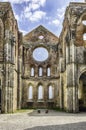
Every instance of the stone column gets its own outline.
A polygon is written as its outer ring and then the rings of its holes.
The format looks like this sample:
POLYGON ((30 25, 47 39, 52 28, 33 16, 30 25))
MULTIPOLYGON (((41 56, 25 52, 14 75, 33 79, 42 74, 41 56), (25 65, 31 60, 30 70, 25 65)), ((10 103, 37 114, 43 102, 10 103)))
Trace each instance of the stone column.
POLYGON ((75 41, 73 40, 71 40, 70 49, 70 61, 67 65, 67 88, 68 86, 67 91, 68 89, 67 93, 68 91, 67 98, 67 105, 68 103, 67 108, 70 113, 71 112, 78 112, 78 90, 77 79, 78 75, 77 74, 78 72, 77 71, 76 56, 76 49, 73 42, 75 41))
POLYGON ((78 95, 78 86, 74 86, 73 89, 73 112, 75 113, 79 112, 79 108, 78 95))
POLYGON ((63 109, 63 80, 61 74, 60 75, 60 108, 63 109))
POLYGON ((69 87, 68 85, 67 92, 67 111, 69 112, 73 112, 73 87, 71 86, 69 87))

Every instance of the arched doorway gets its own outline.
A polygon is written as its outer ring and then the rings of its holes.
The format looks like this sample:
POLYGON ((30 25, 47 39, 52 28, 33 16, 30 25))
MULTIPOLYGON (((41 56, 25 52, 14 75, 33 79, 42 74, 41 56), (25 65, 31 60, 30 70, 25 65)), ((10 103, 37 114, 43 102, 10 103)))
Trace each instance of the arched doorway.
POLYGON ((0 89, 0 112, 1 110, 1 87, 0 89))
POLYGON ((86 71, 83 73, 82 73, 79 79, 79 87, 78 91, 79 105, 79 111, 86 111, 86 71))

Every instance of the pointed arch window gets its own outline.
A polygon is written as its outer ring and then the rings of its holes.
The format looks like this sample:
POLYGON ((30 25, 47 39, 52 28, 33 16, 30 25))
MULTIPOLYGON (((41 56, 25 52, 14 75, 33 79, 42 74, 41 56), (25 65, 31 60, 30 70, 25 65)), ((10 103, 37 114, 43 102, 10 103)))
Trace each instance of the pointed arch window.
POLYGON ((50 76, 51 74, 51 72, 50 67, 47 67, 47 76, 50 76))
POLYGON ((86 27, 86 20, 84 20, 82 21, 83 25, 85 25, 86 27))
POLYGON ((28 99, 31 99, 29 100, 33 99, 33 87, 30 85, 28 89, 28 99))
POLYGON ((86 42, 86 33, 84 33, 83 36, 83 40, 85 40, 86 42))
POLYGON ((31 75, 32 77, 36 74, 35 73, 34 67, 31 67, 31 75))
POLYGON ((41 67, 39 67, 39 74, 38 74, 40 77, 43 76, 43 68, 41 67))
POLYGON ((54 90, 52 86, 50 84, 49 89, 49 99, 53 99, 54 95, 54 90))
POLYGON ((39 100, 43 99, 43 87, 44 86, 40 85, 38 87, 38 98, 39 100))

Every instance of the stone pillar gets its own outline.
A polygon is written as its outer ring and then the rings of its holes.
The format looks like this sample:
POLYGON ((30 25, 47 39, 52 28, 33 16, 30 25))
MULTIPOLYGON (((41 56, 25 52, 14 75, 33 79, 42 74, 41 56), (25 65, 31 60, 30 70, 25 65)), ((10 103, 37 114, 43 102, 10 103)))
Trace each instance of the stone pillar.
POLYGON ((69 64, 67 67, 67 105, 68 103, 67 108, 69 112, 78 112, 78 106, 79 108, 78 103, 78 92, 77 79, 77 75, 76 64, 69 64))
POLYGON ((61 74, 60 75, 60 95, 59 93, 60 97, 60 108, 63 109, 63 78, 61 74))
POLYGON ((81 99, 83 98, 83 84, 82 80, 79 80, 79 84, 78 93, 78 98, 81 99))
MULTIPOLYGON (((78 103, 78 90, 77 79, 78 75, 76 74, 78 74, 77 70, 76 57, 76 49, 73 43, 70 45, 70 61, 67 65, 67 85, 68 89, 66 90, 68 90, 67 101, 68 107, 67 108, 69 112, 78 112, 78 106, 79 108, 78 103)), ((72 42, 74 42, 73 39, 72 42)))
POLYGON ((73 112, 75 113, 79 112, 79 108, 78 95, 78 86, 74 86, 73 89, 73 112))
POLYGON ((68 85, 67 92, 67 111, 69 112, 73 112, 73 87, 71 86, 69 87, 68 85))

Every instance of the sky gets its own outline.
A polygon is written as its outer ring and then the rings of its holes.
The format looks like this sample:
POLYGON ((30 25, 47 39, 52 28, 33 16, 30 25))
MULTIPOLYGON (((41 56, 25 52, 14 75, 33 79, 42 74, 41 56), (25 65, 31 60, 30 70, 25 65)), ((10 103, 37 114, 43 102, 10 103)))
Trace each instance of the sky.
POLYGON ((11 3, 15 17, 17 20, 19 29, 23 34, 24 35, 31 31, 35 28, 40 25, 42 25, 57 36, 59 36, 61 32, 62 28, 62 24, 64 17, 65 10, 67 6, 68 6, 70 2, 84 2, 84 0, 0 0, 0 2, 7 2, 9 1, 11 3))

